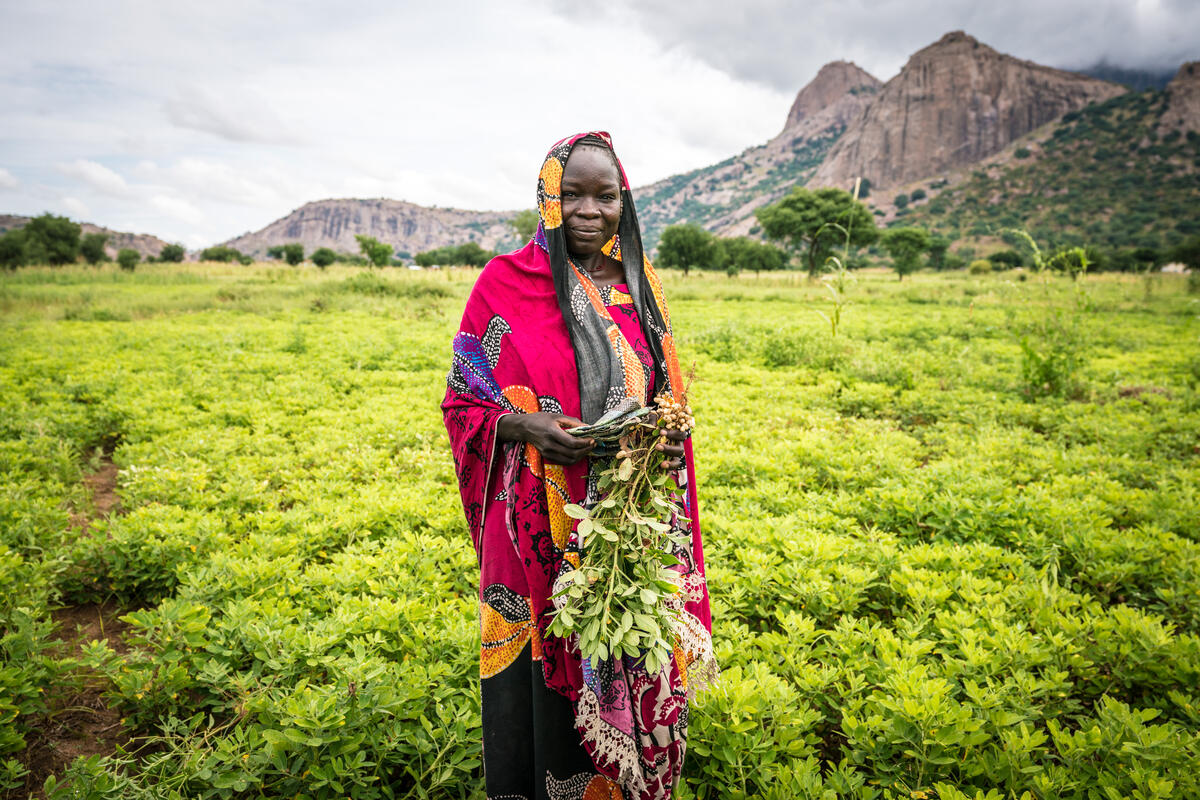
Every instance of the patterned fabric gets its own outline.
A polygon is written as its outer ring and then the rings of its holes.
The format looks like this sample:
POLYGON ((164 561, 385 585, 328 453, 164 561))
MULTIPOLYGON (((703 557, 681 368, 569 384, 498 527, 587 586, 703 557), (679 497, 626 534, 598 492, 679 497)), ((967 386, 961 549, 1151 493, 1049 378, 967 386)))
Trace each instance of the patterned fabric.
POLYGON ((451 442, 464 510, 480 567, 481 676, 483 700, 484 760, 488 796, 567 797, 577 783, 588 797, 667 798, 678 779, 685 754, 688 694, 716 677, 690 442, 686 446, 685 467, 674 474, 686 515, 675 522, 692 544, 680 552, 676 659, 659 674, 650 674, 633 658, 584 664, 574 640, 547 636, 555 580, 583 559, 572 519, 562 511, 566 503, 592 504, 598 500, 593 476, 603 464, 586 460, 568 467, 546 464, 532 445, 496 442, 496 423, 503 414, 545 411, 591 419, 630 397, 644 404, 654 388, 674 392, 682 387, 661 283, 642 253, 633 201, 622 170, 623 213, 617 235, 604 249, 624 265, 627 284, 602 290, 570 262, 561 228, 560 173, 579 135, 554 145, 538 177, 540 220, 535 238, 522 249, 491 260, 477 280, 453 344, 453 362, 442 407, 451 442), (574 731, 554 732, 560 716, 574 731))
MULTIPOLYGON (((561 215, 561 179, 573 146, 586 136, 598 139, 611 149, 611 137, 604 131, 567 137, 552 147, 539 174, 537 195, 540 218, 537 240, 549 259, 556 295, 574 352, 580 384, 581 419, 590 424, 627 397, 639 398, 645 387, 640 383, 640 369, 630 370, 632 354, 627 347, 622 348, 619 333, 596 286, 586 277, 569 256, 561 215)), ((622 213, 615 238, 605 245, 604 252, 623 264, 628 293, 649 334, 646 340, 659 371, 658 382, 663 392, 672 393, 682 389, 669 318, 658 277, 643 253, 635 206, 623 168, 618 163, 622 200, 622 213)))

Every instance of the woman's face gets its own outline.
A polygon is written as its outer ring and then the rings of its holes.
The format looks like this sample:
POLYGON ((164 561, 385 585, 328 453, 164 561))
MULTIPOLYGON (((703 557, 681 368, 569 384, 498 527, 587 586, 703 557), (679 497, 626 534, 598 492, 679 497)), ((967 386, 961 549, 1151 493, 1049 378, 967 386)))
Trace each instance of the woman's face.
POLYGON ((621 212, 621 199, 619 174, 611 155, 601 148, 590 146, 578 146, 573 149, 565 165, 561 181, 561 205, 564 231, 569 251, 576 256, 592 255, 598 252, 617 231, 621 212))

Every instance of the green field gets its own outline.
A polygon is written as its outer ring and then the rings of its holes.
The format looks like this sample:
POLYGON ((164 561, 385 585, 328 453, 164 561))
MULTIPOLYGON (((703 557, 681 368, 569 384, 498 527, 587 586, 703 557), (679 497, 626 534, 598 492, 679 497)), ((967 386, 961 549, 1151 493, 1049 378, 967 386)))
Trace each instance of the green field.
MULTIPOLYGON (((1004 275, 858 275, 837 338, 815 310, 830 311, 827 293, 799 277, 666 276, 683 363, 695 361, 698 479, 722 683, 695 706, 682 798, 1197 798, 1200 788, 1200 303, 1184 277, 1090 276, 1085 280, 1004 275)), ((127 274, 113 268, 26 269, 0 279, 0 789, 25 797, 29 749, 68 715, 113 713, 120 746, 59 771, 50 795, 77 798, 480 798, 476 575, 439 410, 451 339, 475 273, 155 264, 127 274), (122 626, 71 650, 73 631, 50 621, 89 603, 124 614, 122 626), (121 508, 106 519, 94 507, 84 479, 112 459, 121 508), (89 691, 103 708, 73 708, 89 691)))

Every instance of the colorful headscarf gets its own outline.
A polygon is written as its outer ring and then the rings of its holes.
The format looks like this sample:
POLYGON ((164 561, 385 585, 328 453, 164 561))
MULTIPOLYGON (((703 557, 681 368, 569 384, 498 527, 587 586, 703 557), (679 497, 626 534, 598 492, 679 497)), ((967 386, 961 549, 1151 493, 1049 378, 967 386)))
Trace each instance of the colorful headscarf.
MULTIPOLYGON (((629 397, 641 403, 646 389, 640 364, 620 335, 591 279, 585 279, 569 254, 562 223, 561 181, 570 153, 581 140, 598 140, 612 153, 611 136, 605 131, 584 133, 563 139, 551 148, 539 174, 537 198, 540 218, 536 241, 548 254, 558 300, 574 349, 580 385, 581 419, 590 424, 629 397)), ((655 365, 654 384, 660 394, 682 391, 671 326, 660 284, 644 255, 635 205, 623 168, 612 154, 620 179, 622 211, 616 236, 604 245, 603 252, 623 264, 630 295, 647 335, 655 365)))

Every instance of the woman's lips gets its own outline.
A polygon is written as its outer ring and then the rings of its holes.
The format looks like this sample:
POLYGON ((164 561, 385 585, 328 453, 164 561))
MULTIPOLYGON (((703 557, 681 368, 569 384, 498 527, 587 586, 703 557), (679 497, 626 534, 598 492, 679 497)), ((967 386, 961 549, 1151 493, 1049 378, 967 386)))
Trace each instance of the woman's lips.
POLYGON ((571 228, 572 235, 582 238, 591 238, 599 235, 603 232, 599 229, 589 229, 571 228))

